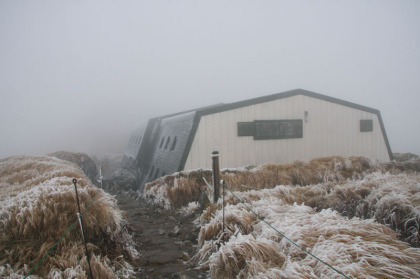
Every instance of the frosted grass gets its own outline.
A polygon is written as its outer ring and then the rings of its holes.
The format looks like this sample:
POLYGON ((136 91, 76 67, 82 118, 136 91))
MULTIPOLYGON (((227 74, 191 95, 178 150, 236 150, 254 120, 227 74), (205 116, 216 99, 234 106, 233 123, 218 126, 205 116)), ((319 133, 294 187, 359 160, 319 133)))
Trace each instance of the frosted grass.
MULTIPOLYGON (((375 278, 379 277, 394 278, 420 278, 420 268, 417 264, 420 260, 420 250, 398 240, 395 233, 390 229, 371 220, 362 220, 358 218, 349 219, 340 215, 337 211, 329 209, 318 212, 308 206, 295 204, 290 205, 275 197, 277 189, 265 190, 260 199, 254 200, 248 203, 263 219, 296 243, 352 278, 375 278), (270 198, 266 198, 270 191, 274 194, 270 198)), ((251 219, 246 230, 242 227, 234 224, 227 225, 236 228, 233 233, 225 235, 225 243, 221 238, 221 232, 213 230, 213 237, 210 238, 212 228, 223 221, 218 210, 208 224, 204 225, 199 236, 206 235, 206 240, 201 242, 201 249, 198 254, 202 267, 210 269, 212 278, 343 278, 342 276, 293 245, 259 219, 251 219)), ((230 205, 225 208, 226 214, 238 215, 248 214, 247 210, 242 204, 230 205)))
MULTIPOLYGON (((77 179, 78 192, 82 211, 86 210, 91 203, 92 205, 83 216, 84 227, 89 249, 91 253, 91 263, 95 278, 129 278, 135 273, 127 260, 138 257, 132 238, 127 232, 126 223, 113 197, 92 185, 90 181, 75 164, 50 157, 41 157, 19 156, 5 159, 0 161, 0 210, 1 224, 0 247, 3 252, 0 256, 0 273, 1 277, 21 278, 29 272, 47 252, 66 230, 76 219, 77 208, 75 198, 73 178, 77 179)), ((86 277, 87 264, 81 240, 80 231, 76 225, 57 247, 55 251, 37 268, 31 278, 43 277, 54 278, 81 278, 86 277)))

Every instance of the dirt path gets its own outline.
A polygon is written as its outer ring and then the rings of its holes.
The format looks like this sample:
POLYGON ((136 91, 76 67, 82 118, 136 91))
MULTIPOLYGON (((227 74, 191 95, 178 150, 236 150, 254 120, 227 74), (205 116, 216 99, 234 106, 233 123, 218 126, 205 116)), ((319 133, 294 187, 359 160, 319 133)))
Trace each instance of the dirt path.
POLYGON ((194 269, 195 264, 187 261, 197 252, 197 241, 199 230, 192 222, 198 216, 194 216, 185 217, 173 212, 166 211, 156 206, 148 204, 141 198, 137 199, 135 195, 121 194, 116 196, 120 209, 126 212, 129 223, 129 227, 130 233, 134 235, 134 239, 137 245, 137 249, 141 255, 139 261, 135 263, 138 278, 206 278, 207 276, 205 272, 194 269))

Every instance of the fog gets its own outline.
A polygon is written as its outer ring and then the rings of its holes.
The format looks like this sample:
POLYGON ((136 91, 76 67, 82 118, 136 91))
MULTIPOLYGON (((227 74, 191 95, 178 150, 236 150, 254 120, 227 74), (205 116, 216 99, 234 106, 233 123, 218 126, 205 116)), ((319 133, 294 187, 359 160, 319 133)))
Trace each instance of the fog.
POLYGON ((0 158, 19 154, 40 155, 59 150, 94 153, 123 152, 132 130, 151 117, 218 103, 227 103, 300 88, 378 109, 381 113, 393 152, 412 152, 420 155, 420 1, 414 1, 218 1, 80 1, 41 1, 1 0, 0 6, 0 158))

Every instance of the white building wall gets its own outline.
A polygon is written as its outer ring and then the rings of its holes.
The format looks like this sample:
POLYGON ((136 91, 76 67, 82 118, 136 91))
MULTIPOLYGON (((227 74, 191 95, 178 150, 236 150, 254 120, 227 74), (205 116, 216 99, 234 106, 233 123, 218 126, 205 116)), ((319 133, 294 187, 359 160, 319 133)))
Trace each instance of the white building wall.
POLYGON ((365 156, 372 160, 389 161, 388 152, 377 115, 341 105, 302 95, 298 95, 291 97, 277 100, 204 116, 201 119, 184 169, 211 168, 211 161, 210 156, 211 152, 216 150, 220 152, 220 168, 227 168, 270 163, 280 164, 300 160, 308 160, 319 157, 332 156, 365 156), (251 122, 255 120, 281 120, 283 119, 303 119, 303 138, 264 140, 254 140, 253 136, 245 137, 238 137, 237 122, 251 122), (360 132, 360 119, 373 119, 373 132, 360 132), (308 122, 304 121, 304 112, 308 110, 308 122))

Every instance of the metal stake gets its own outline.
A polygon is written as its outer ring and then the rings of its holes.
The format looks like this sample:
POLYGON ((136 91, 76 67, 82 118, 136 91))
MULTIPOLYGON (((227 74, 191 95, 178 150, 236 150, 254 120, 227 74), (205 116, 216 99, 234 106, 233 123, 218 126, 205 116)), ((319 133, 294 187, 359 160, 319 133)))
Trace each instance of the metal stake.
POLYGON ((78 195, 76 183, 77 183, 77 179, 73 178, 73 183, 75 187, 76 198, 78 209, 78 213, 77 215, 78 217, 81 230, 86 255, 89 268, 90 276, 91 279, 94 279, 90 263, 90 259, 87 246, 83 228, 83 223, 82 216, 80 208, 79 200, 78 195))
POLYGON ((99 175, 99 180, 97 180, 100 184, 101 185, 101 189, 103 189, 103 181, 102 170, 102 166, 100 166, 99 171, 100 172, 99 175))
POLYGON ((223 232, 222 230, 223 235, 223 239, 224 241, 225 225, 225 213, 224 206, 225 190, 225 181, 223 180, 221 180, 222 188, 222 214, 223 218, 222 216, 223 222, 223 232))

